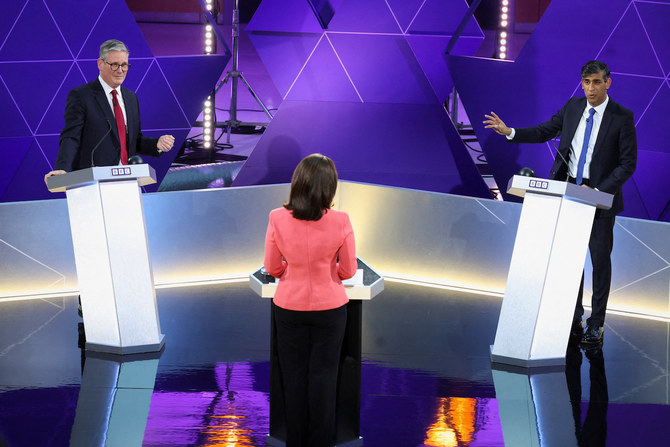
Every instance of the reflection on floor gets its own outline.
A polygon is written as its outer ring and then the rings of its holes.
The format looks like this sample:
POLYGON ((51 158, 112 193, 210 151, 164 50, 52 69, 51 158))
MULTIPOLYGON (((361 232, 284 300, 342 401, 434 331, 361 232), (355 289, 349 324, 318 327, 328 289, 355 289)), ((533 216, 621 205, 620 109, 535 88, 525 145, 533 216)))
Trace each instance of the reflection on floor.
MULTIPOLYGON (((386 291, 363 306, 363 352, 361 412, 361 430, 365 446, 549 446, 606 445, 611 446, 664 445, 670 437, 668 383, 668 323, 608 316, 603 350, 594 352, 570 351, 567 370, 530 375, 492 369, 489 356, 501 301, 497 299, 387 282, 386 291)), ((82 354, 79 344, 76 298, 5 302, 0 303, 0 446, 33 446, 106 445, 185 446, 264 446, 269 424, 269 302, 257 297, 244 283, 158 290, 158 300, 162 332, 166 334, 166 347, 159 356, 108 357, 82 354)))

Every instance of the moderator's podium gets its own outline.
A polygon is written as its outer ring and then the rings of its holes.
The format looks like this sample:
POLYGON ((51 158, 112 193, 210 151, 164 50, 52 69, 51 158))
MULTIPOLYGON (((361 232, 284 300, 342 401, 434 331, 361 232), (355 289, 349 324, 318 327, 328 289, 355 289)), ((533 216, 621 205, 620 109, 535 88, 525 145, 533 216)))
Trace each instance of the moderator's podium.
POLYGON ((66 192, 78 282, 86 335, 86 350, 120 354, 127 354, 160 351, 165 341, 160 329, 140 186, 157 182, 154 169, 146 164, 124 166, 94 167, 47 178, 48 189, 53 192, 66 192))
POLYGON ((591 230, 596 208, 610 209, 613 195, 565 182, 516 175, 509 181, 508 192, 524 198, 502 306, 491 356, 493 362, 526 367, 558 365, 564 365, 567 345, 591 230))
MULTIPOLYGON (((362 271, 362 282, 345 288, 350 301, 347 305, 347 323, 343 343, 338 381, 336 447, 353 447, 362 445, 360 434, 360 404, 361 370, 362 312, 362 301, 371 299, 384 290, 384 279, 359 258, 358 269, 362 271)), ((286 431, 283 407, 283 388, 279 371, 276 343, 276 333, 273 313, 271 326, 271 379, 270 402, 270 431, 267 441, 268 445, 277 446, 285 446, 286 431)), ((250 288, 262 297, 273 298, 277 285, 271 276, 262 274, 260 269, 250 275, 250 288)))

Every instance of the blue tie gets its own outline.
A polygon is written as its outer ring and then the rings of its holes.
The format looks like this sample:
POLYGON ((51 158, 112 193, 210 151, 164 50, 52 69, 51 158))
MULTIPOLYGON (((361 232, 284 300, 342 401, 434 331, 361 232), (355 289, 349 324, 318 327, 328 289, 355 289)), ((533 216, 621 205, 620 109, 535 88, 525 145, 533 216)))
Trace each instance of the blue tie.
POLYGON ((578 162, 576 178, 576 184, 581 186, 583 179, 583 174, 589 142, 594 120, 593 117, 595 112, 595 108, 590 108, 586 126, 583 144, 582 148, 578 162))

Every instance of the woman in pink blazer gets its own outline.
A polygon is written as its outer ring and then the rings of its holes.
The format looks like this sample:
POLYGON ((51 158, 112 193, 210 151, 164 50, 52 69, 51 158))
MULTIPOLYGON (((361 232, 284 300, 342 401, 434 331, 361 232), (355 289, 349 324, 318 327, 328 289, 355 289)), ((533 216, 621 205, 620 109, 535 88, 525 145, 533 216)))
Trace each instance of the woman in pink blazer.
POLYGON ((284 390, 287 429, 286 446, 327 447, 334 443, 338 367, 346 323, 346 305, 348 301, 342 281, 353 276, 357 268, 353 230, 347 213, 331 209, 337 186, 337 173, 333 161, 320 154, 312 154, 303 159, 295 169, 292 180, 289 201, 280 208, 271 211, 266 237, 264 265, 269 274, 280 279, 273 301, 278 356, 284 390))

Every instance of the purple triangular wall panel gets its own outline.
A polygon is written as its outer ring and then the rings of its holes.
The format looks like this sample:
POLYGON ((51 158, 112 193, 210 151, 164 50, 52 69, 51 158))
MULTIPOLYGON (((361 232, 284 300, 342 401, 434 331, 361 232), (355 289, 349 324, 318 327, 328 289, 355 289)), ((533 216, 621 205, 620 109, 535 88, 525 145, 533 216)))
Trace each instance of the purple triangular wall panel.
POLYGON ((343 0, 342 4, 337 10, 329 25, 328 30, 338 32, 390 33, 395 34, 402 33, 402 29, 393 14, 385 0, 368 0, 364 1, 356 0, 343 0))
POLYGON ((322 29, 314 13, 307 0, 264 0, 259 6, 246 28, 247 31, 281 32, 320 33, 322 29))

